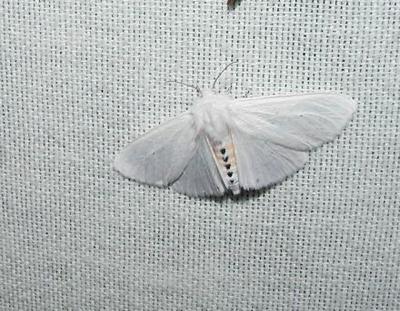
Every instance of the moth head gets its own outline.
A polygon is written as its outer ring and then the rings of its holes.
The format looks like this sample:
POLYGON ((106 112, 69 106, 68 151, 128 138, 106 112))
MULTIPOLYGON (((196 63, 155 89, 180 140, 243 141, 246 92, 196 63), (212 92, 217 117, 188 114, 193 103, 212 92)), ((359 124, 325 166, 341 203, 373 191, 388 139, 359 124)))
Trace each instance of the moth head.
POLYGON ((201 89, 200 97, 204 97, 205 98, 210 97, 217 94, 217 93, 215 89, 206 88, 202 90, 201 89))

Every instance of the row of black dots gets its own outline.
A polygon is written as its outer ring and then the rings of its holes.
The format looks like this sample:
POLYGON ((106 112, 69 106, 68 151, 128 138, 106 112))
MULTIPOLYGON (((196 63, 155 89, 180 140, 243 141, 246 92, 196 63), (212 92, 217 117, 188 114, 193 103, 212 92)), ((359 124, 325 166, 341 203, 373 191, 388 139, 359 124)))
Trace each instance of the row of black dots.
POLYGON ((227 171, 227 174, 230 179, 230 183, 232 184, 234 183, 234 179, 232 177, 234 172, 230 171, 231 165, 229 162, 228 164, 229 156, 227 153, 225 148, 221 148, 220 151, 223 157, 223 161, 225 162, 225 167, 227 171))

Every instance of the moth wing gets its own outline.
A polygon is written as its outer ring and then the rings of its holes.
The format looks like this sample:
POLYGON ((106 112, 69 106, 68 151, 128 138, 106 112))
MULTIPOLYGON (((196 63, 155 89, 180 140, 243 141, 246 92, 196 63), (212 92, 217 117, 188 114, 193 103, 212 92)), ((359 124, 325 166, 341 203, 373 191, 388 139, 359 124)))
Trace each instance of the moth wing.
POLYGON ((184 170, 182 174, 175 182, 171 187, 178 192, 193 196, 220 196, 224 194, 226 190, 213 157, 211 149, 206 136, 204 134, 200 134, 197 138, 196 143, 196 149, 193 156, 184 170))
POLYGON ((253 189, 257 189, 270 186, 283 180, 288 176, 293 174, 305 165, 308 157, 307 152, 299 151, 284 147, 250 134, 237 128, 233 128, 232 131, 233 140, 235 147, 236 162, 238 173, 240 187, 246 190, 253 189))
POLYGON ((196 131, 193 118, 189 113, 185 113, 157 127, 140 137, 132 143, 118 155, 114 163, 114 168, 127 177, 143 183, 159 186, 165 186, 169 185, 179 178, 189 161, 193 156, 196 149, 196 131))
POLYGON ((341 131, 349 121, 356 108, 355 102, 349 97, 341 95, 322 93, 312 94, 281 96, 276 96, 242 99, 237 99, 231 106, 237 126, 246 130, 252 134, 279 145, 296 150, 310 150, 326 142, 333 140, 341 131))
POLYGON ((269 186, 282 180, 303 167, 308 157, 307 151, 335 138, 346 125, 355 109, 355 103, 349 97, 331 94, 311 94, 307 95, 278 96, 244 99, 238 99, 231 105, 232 119, 231 130, 235 146, 240 186, 246 189, 256 189, 269 186))

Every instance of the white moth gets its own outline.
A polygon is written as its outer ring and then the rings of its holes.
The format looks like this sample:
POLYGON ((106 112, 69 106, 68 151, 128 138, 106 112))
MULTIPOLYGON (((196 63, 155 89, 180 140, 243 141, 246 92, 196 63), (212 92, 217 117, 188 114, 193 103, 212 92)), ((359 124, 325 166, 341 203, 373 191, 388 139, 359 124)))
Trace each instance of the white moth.
POLYGON ((127 177, 143 183, 162 187, 171 185, 174 190, 192 196, 220 196, 228 192, 238 195, 243 190, 257 189, 270 186, 283 180, 303 167, 308 157, 308 151, 334 139, 347 124, 356 108, 355 102, 349 97, 340 95, 325 93, 235 99, 226 94, 218 94, 214 91, 215 79, 212 90, 199 91, 200 95, 191 109, 171 120, 166 122, 140 137, 119 154, 114 164, 115 169, 127 177))

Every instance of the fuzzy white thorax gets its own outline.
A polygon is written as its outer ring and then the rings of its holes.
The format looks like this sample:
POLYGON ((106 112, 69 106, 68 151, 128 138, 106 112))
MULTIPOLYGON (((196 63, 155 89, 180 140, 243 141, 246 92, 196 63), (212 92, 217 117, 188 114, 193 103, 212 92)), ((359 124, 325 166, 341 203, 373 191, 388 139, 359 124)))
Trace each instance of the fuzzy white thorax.
POLYGON ((219 94, 212 90, 206 89, 202 91, 202 96, 197 99, 190 111, 193 115, 197 130, 199 131, 203 131, 211 138, 217 141, 220 141, 228 135, 228 130, 230 106, 233 100, 231 96, 224 94, 219 94))

